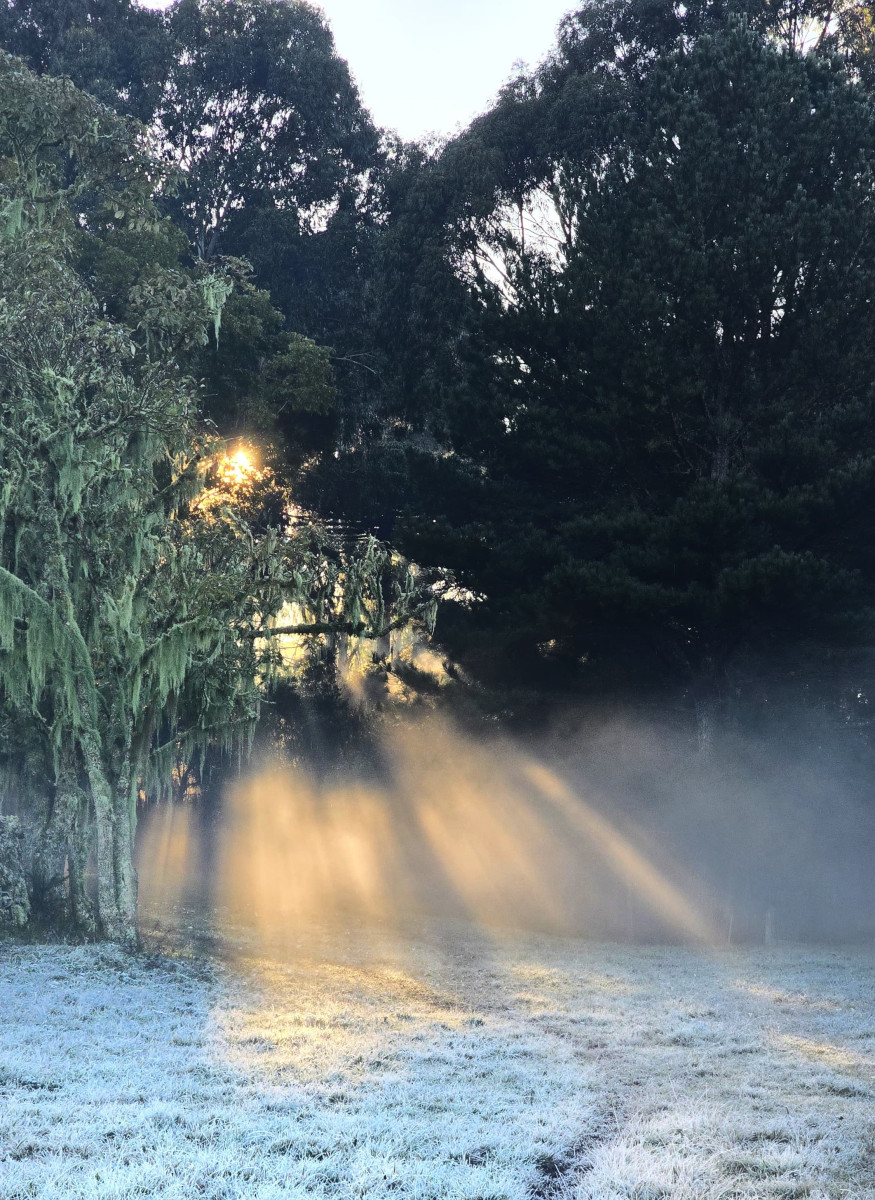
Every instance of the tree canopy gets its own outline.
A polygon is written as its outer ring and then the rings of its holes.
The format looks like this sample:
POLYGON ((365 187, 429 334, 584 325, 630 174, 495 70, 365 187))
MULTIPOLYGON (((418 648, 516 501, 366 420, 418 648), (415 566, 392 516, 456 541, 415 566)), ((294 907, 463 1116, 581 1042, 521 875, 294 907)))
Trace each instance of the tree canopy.
POLYGON ((873 112, 866 90, 837 58, 775 46, 741 18, 698 18, 705 31, 690 37, 672 8, 662 8, 655 49, 638 7, 594 6, 565 24, 558 54, 537 74, 509 85, 496 107, 418 172, 386 239, 386 351, 408 411, 422 414, 452 457, 403 472, 397 492, 407 549, 419 558, 451 562, 484 602, 478 608, 486 641, 514 649, 515 660, 585 662, 592 678, 718 688, 732 657, 752 653, 767 657, 789 644, 867 643, 871 636, 871 548, 865 520, 872 479, 873 112), (644 40, 638 51, 615 21, 622 15, 644 40), (589 13, 599 36, 580 24, 589 13))
POLYGON ((210 258, 218 251, 223 233, 233 214, 252 205, 279 206, 303 229, 321 225, 347 189, 356 189, 358 176, 371 164, 377 136, 360 102, 345 62, 336 55, 330 31, 318 10, 297 0, 234 0, 179 0, 168 13, 168 30, 174 49, 173 63, 157 115, 168 156, 183 172, 180 202, 200 257, 210 258))
POLYGON ((160 171, 136 129, 63 80, 35 77, 16 60, 0 54, 0 213, 4 222, 0 250, 0 689, 4 704, 7 788, 27 788, 37 893, 62 892, 60 902, 77 925, 124 941, 134 937, 136 909, 133 840, 138 794, 168 785, 172 764, 205 743, 245 744, 257 715, 265 675, 276 663, 277 620, 294 604, 297 631, 382 635, 387 625, 427 611, 435 597, 397 556, 371 541, 352 554, 311 523, 289 524, 284 493, 273 484, 274 504, 230 486, 221 469, 222 445, 198 419, 196 387, 181 367, 187 355, 219 338, 222 311, 234 282, 220 271, 165 271, 131 288, 124 322, 109 318, 74 268, 81 231, 94 214, 138 228, 161 226, 152 195, 160 171), (83 883, 90 851, 96 858, 97 892, 94 912, 83 883))

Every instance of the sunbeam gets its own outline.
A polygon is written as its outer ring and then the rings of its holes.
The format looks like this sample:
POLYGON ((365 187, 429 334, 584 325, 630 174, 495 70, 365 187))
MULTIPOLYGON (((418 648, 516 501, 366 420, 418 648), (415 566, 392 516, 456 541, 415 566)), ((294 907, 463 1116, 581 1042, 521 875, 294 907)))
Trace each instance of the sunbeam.
POLYGON ((505 741, 478 742, 443 722, 432 720, 388 733, 383 749, 389 767, 380 783, 358 779, 319 781, 300 766, 271 765, 254 772, 226 790, 211 860, 200 845, 185 810, 167 810, 149 818, 140 857, 146 912, 179 904, 187 895, 184 878, 202 870, 212 876, 212 925, 241 931, 277 951, 297 946, 315 922, 351 921, 401 927, 407 922, 435 916, 465 918, 486 930, 521 929, 585 936, 660 937, 706 944, 717 941, 713 922, 684 889, 685 875, 666 867, 667 855, 650 853, 609 811, 575 791, 551 768, 505 741))

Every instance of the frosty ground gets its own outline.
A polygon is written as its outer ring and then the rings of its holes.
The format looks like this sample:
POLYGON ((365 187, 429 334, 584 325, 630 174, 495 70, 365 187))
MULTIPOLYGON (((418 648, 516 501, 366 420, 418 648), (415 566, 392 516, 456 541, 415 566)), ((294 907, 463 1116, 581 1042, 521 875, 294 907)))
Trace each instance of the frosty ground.
POLYGON ((279 959, 245 945, 231 958, 176 949, 133 957, 106 947, 0 944, 0 1196, 3 1200, 149 1197, 265 1200, 280 1197, 458 1200, 630 1200, 795 1197, 875 1198, 875 960, 871 950, 798 947, 697 951, 675 947, 623 947, 537 936, 495 938, 459 924, 442 923, 404 935, 324 930, 279 959))

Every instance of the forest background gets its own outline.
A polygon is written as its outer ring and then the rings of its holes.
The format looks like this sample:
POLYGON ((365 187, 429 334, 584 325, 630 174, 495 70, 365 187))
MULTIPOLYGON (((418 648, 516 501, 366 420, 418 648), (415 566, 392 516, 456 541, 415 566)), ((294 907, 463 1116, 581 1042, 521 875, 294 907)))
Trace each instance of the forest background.
POLYGON ((294 747, 331 727, 339 744, 361 731, 361 717, 337 674, 342 636, 377 643, 374 696, 393 672, 421 697, 438 687, 428 675, 378 653, 392 628, 419 621, 445 656, 443 701, 475 722, 531 723, 570 705, 667 711, 706 748, 716 727, 797 721, 799 708, 826 717, 864 760, 871 754, 875 461, 875 127, 872 16, 864 4, 596 2, 568 14, 549 59, 509 81, 488 111, 442 144, 407 143, 373 125, 319 9, 286 0, 182 0, 160 13, 119 0, 8 1, 0 7, 0 346, 2 746, 9 794, 32 797, 21 811, 29 905, 46 917, 129 941, 137 926, 133 847, 137 803, 248 743, 265 695, 271 700, 268 730, 294 747), (278 633, 291 630, 309 638, 296 680, 279 679, 278 633), (84 883, 90 858, 96 859, 96 896, 84 883))

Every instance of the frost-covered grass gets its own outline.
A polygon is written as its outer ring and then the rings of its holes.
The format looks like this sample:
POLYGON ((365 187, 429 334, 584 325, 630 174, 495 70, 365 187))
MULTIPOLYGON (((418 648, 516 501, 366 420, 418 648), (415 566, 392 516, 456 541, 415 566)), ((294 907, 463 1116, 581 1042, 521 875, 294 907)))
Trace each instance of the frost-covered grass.
POLYGON ((870 951, 786 947, 707 954, 678 948, 633 948, 532 937, 494 941, 461 926, 442 924, 405 939, 323 933, 284 963, 251 954, 231 962, 176 953, 133 957, 102 947, 0 946, 0 1196, 1 1200, 152 1197, 264 1200, 275 1197, 506 1200, 628 1200, 822 1197, 875 1198, 875 968, 870 951))

